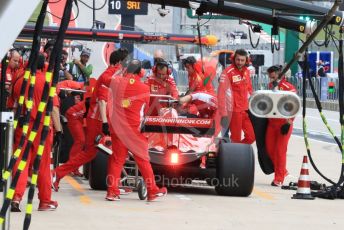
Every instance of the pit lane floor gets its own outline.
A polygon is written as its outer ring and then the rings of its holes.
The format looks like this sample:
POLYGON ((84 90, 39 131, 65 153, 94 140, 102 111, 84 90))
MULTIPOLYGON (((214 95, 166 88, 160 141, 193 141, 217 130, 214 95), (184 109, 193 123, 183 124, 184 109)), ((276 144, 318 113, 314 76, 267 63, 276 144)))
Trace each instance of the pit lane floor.
MULTIPOLYGON (((254 191, 251 196, 246 198, 238 197, 222 197, 216 195, 213 188, 206 186, 194 188, 171 188, 167 196, 158 201, 149 203, 139 200, 136 192, 122 197, 120 202, 109 202, 104 200, 105 191, 96 191, 90 190, 87 181, 70 177, 66 177, 61 183, 61 188, 59 192, 52 195, 59 203, 58 210, 51 212, 36 212, 38 204, 37 198, 35 198, 31 229, 37 230, 56 229, 80 230, 89 229, 181 229, 280 229, 343 229, 344 223, 342 212, 344 205, 344 200, 331 200, 317 199, 312 201, 306 200, 294 200, 290 197, 296 192, 269 186, 274 176, 267 176, 262 173, 256 161, 256 174, 254 191)), ((334 144, 321 140, 311 140, 311 146, 315 161, 322 173, 336 181, 340 173, 341 155, 334 144)), ((288 171, 297 179, 300 171, 302 156, 306 153, 302 137, 296 133, 290 140, 288 152, 288 171)), ((11 229, 21 229, 25 213, 11 213, 11 229)), ((311 179, 324 183, 311 167, 310 172, 311 179)), ((308 125, 315 131, 320 131, 317 125, 308 125)), ((300 128, 299 124, 300 116, 295 123, 295 129, 300 128)))

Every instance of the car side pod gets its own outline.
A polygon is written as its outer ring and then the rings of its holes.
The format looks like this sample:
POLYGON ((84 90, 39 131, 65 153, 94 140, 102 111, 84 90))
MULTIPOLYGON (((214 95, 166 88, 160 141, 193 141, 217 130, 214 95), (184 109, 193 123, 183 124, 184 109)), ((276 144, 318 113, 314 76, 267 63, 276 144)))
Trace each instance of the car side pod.
POLYGON ((266 118, 284 118, 286 119, 295 117, 301 109, 301 102, 299 96, 293 92, 283 91, 275 90, 277 91, 269 90, 259 90, 254 92, 250 98, 249 103, 249 109, 252 114, 257 117, 266 118))
POLYGON ((250 195, 252 193, 254 182, 255 162, 253 149, 251 145, 234 143, 229 143, 221 142, 219 146, 218 155, 217 157, 216 182, 211 182, 215 187, 217 194, 227 196, 241 196, 245 197, 250 195))

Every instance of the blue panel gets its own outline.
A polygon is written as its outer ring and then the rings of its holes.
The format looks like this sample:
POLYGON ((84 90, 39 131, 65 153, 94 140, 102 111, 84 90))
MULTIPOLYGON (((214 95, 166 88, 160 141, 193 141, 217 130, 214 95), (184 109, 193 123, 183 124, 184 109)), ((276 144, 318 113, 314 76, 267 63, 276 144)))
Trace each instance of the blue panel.
POLYGON ((313 78, 314 77, 316 76, 317 68, 317 52, 309 52, 308 61, 310 69, 310 74, 313 78))
POLYGON ((332 52, 324 51, 325 52, 320 52, 320 54, 319 61, 320 59, 323 63, 324 68, 325 72, 325 73, 329 73, 332 72, 331 67, 332 63, 331 62, 332 52))

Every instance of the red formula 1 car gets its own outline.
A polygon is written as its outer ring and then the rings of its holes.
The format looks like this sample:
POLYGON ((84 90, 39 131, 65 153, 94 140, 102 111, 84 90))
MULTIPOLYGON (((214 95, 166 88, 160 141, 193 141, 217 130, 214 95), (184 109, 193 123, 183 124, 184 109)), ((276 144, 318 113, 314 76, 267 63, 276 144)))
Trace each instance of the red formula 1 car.
MULTIPOLYGON (((200 118, 186 114, 178 114, 173 105, 175 101, 171 97, 152 95, 151 99, 157 101, 157 96, 160 103, 159 114, 156 116, 146 116, 142 124, 142 131, 146 134, 149 141, 149 152, 154 173, 158 184, 171 185, 190 183, 194 180, 205 180, 208 185, 214 186, 216 191, 219 195, 236 196, 249 196, 253 190, 254 180, 254 173, 255 163, 253 150, 250 145, 228 143, 228 141, 218 137, 215 126, 216 120, 200 118)), ((90 174, 90 184, 93 189, 106 189, 106 165, 107 157, 104 151, 100 151, 95 160, 91 163, 90 174)), ((138 185, 139 190, 142 185, 138 185)))
POLYGON ((223 139, 217 137, 219 129, 215 127, 216 120, 212 119, 199 118, 188 114, 178 114, 176 110, 172 108, 173 99, 169 98, 159 100, 165 107, 161 108, 158 116, 147 116, 144 121, 142 127, 142 132, 146 132, 149 142, 149 150, 152 166, 156 177, 157 183, 168 185, 172 185, 178 183, 190 183, 194 180, 205 180, 209 185, 214 186, 216 191, 219 195, 240 196, 247 196, 251 194, 254 182, 254 156, 252 147, 249 145, 228 143, 223 139))

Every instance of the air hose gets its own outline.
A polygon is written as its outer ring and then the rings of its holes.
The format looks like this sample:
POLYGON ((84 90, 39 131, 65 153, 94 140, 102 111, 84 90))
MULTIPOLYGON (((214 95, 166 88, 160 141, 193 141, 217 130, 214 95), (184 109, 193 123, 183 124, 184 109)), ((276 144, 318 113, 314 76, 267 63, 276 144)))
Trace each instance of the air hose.
MULTIPOLYGON (((29 186, 28 201, 26 209, 26 213, 24 223, 24 229, 28 229, 30 225, 31 220, 32 206, 32 202, 34 195, 35 188, 37 184, 38 172, 41 159, 44 152, 46 139, 50 131, 51 115, 53 108, 53 99, 56 94, 56 86, 58 82, 59 76, 59 68, 61 60, 63 44, 65 33, 68 27, 72 10, 73 2, 75 0, 67 0, 66 3, 60 27, 57 36, 55 45, 52 51, 52 54, 49 61, 48 69, 46 73, 46 80, 41 101, 39 107, 46 107, 46 113, 44 116, 44 120, 43 127, 40 140, 37 154, 34 160, 32 178, 29 186)), ((33 127, 33 131, 38 131, 41 124, 41 118, 43 115, 44 109, 38 111, 33 127)))
MULTIPOLYGON (((3 179, 6 183, 11 174, 12 170, 18 159, 22 151, 21 147, 22 148, 27 138, 26 137, 28 133, 28 122, 30 118, 30 113, 33 104, 32 99, 33 91, 33 87, 35 83, 35 77, 37 66, 37 62, 38 54, 40 46, 40 35, 42 31, 45 16, 48 3, 48 0, 45 0, 43 4, 39 15, 37 20, 33 42, 32 47, 32 52, 31 52, 27 68, 24 75, 24 80, 20 90, 19 105, 15 114, 14 127, 15 129, 17 126, 19 117, 21 114, 24 102, 24 97, 28 80, 31 73, 32 75, 30 82, 29 99, 26 104, 26 106, 28 109, 27 114, 25 118, 25 122, 23 126, 23 133, 20 139, 19 146, 15 151, 11 158, 9 165, 7 169, 3 175, 3 179)), ((0 212, 0 224, 4 223, 4 219, 7 211, 14 196, 15 190, 21 173, 25 168, 28 155, 24 153, 22 158, 18 166, 18 170, 14 176, 0 212)), ((34 139, 36 133, 32 133, 31 137, 29 137, 29 141, 34 139)))

